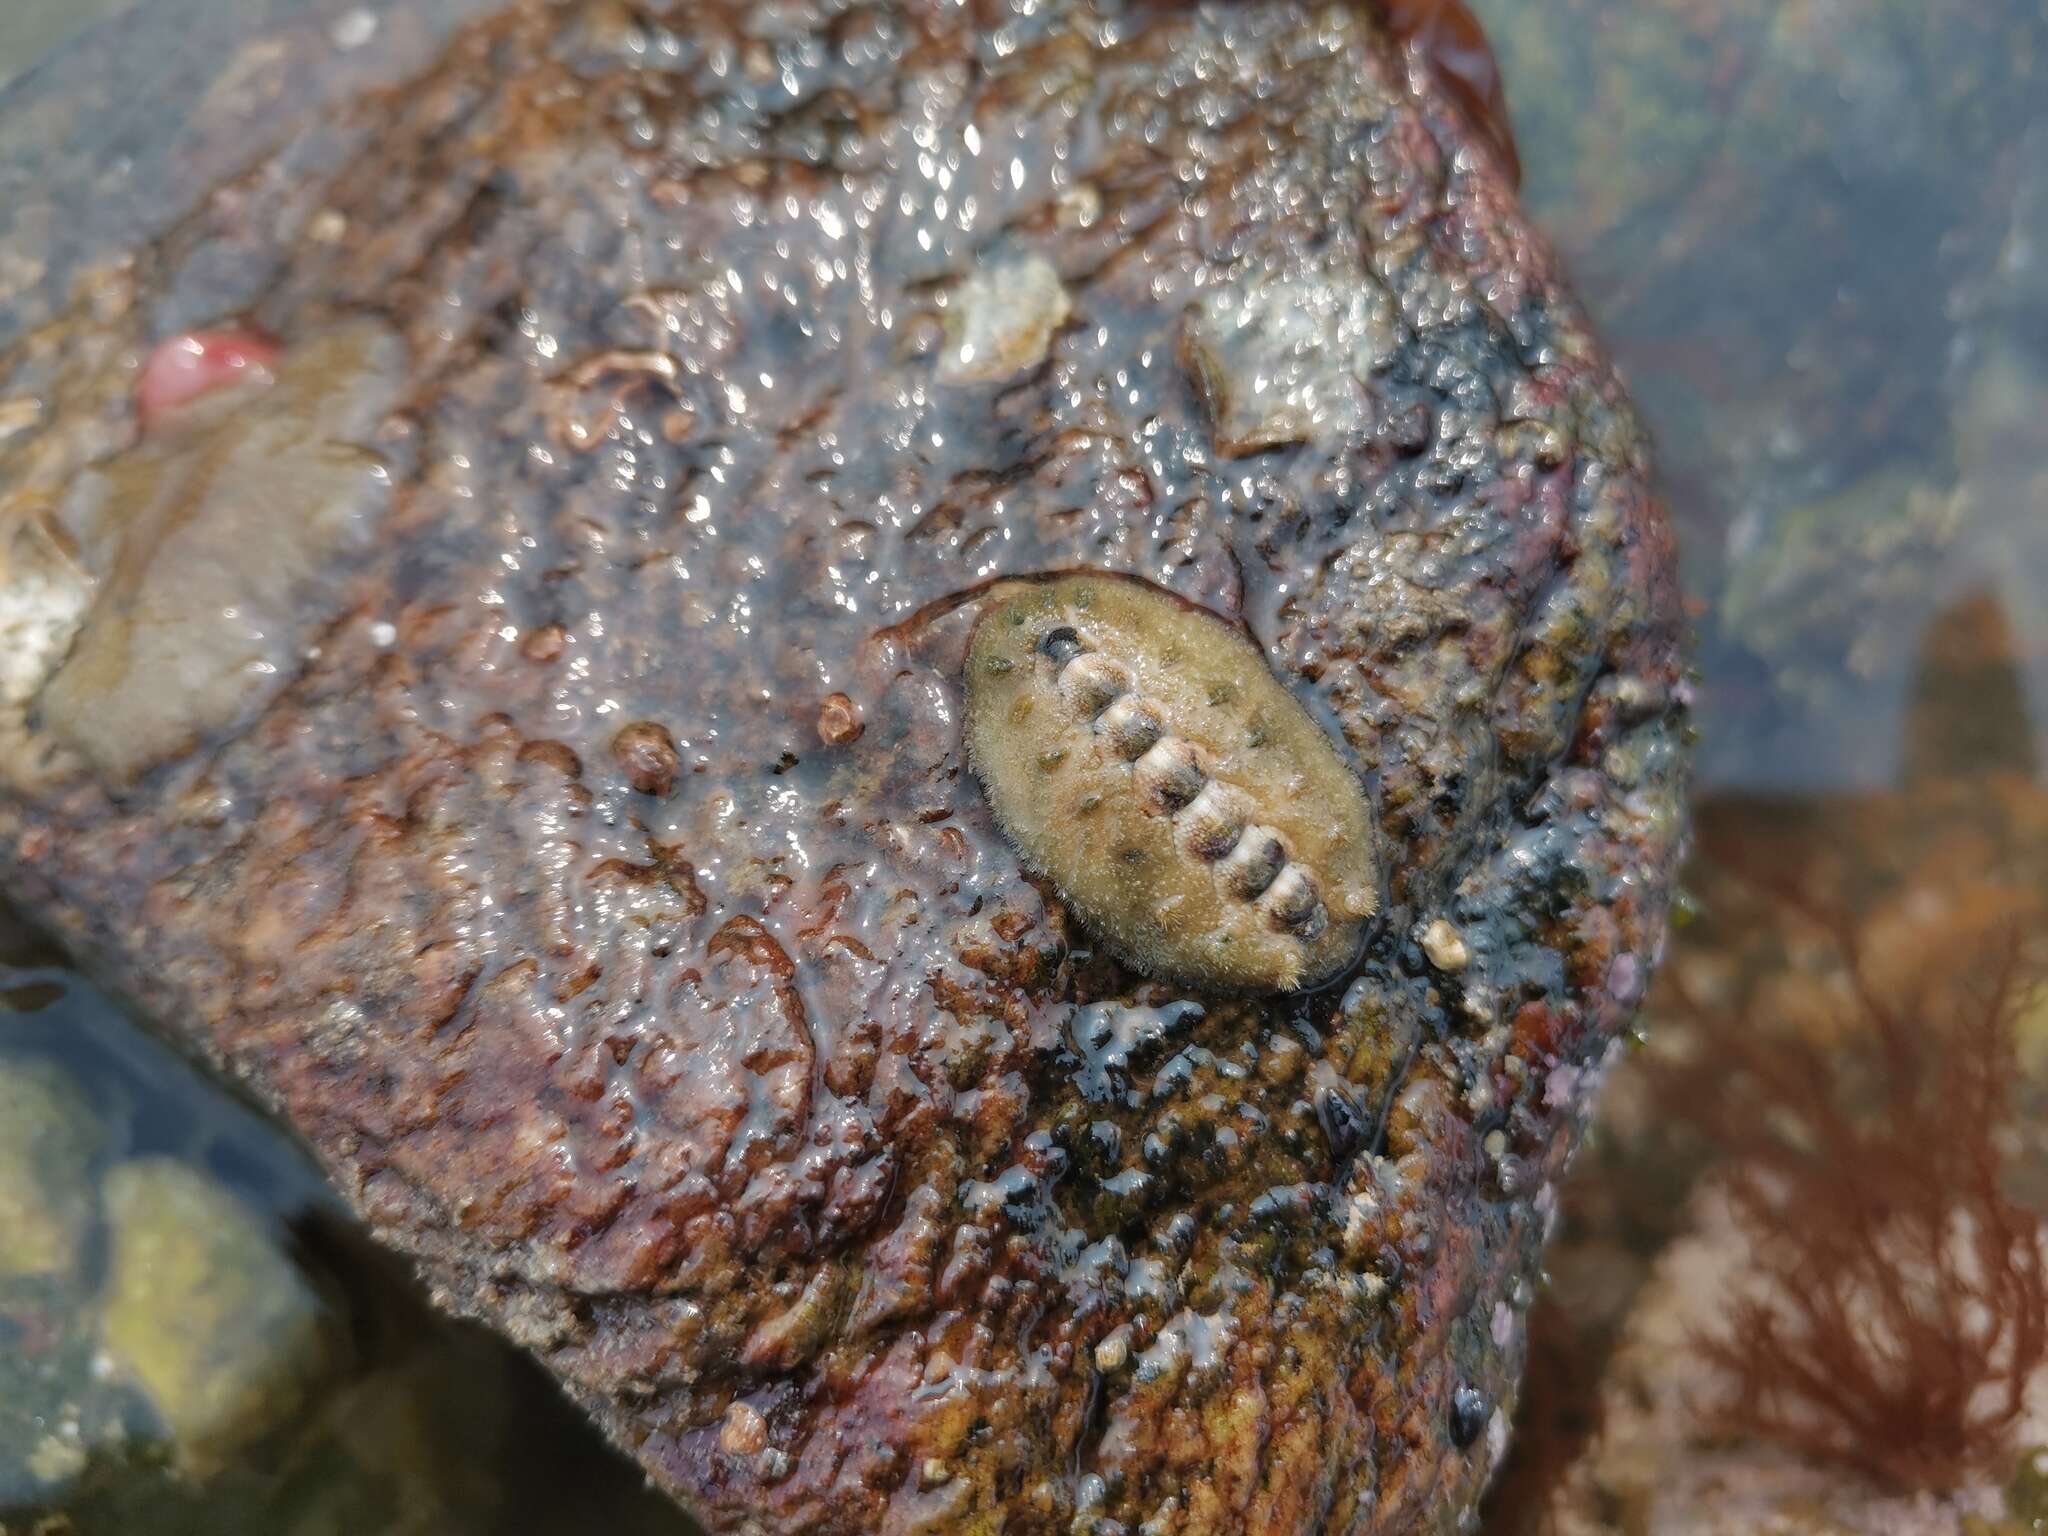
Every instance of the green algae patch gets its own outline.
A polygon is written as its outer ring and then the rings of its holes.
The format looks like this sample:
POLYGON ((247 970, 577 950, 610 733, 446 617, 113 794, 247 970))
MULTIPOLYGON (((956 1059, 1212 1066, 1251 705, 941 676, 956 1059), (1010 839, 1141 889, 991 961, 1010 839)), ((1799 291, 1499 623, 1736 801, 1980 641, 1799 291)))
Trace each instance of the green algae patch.
POLYGON ((1000 824, 1031 866, 1052 880, 1083 921, 1132 965, 1153 975, 1202 986, 1251 991, 1290 990, 1324 980, 1355 956, 1377 906, 1379 881, 1370 807, 1363 787, 1320 726, 1275 675, 1245 632, 1161 589, 1118 577, 1078 575, 1000 588, 973 635, 967 666, 969 758, 1000 824))

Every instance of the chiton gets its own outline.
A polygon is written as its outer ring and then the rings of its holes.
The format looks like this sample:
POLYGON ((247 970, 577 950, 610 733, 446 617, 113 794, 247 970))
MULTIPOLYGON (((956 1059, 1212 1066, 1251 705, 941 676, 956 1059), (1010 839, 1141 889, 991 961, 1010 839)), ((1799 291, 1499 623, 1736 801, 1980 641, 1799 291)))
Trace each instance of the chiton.
POLYGON ((1076 913, 1126 961, 1155 975, 1203 986, 1256 991, 1291 990, 1325 980, 1355 956, 1379 901, 1371 810, 1363 787, 1321 726, 1282 684, 1246 633, 1199 606, 1133 579, 1080 574, 1004 585, 976 626, 967 664, 969 758, 1001 826, 1032 866, 1053 880, 1076 913))

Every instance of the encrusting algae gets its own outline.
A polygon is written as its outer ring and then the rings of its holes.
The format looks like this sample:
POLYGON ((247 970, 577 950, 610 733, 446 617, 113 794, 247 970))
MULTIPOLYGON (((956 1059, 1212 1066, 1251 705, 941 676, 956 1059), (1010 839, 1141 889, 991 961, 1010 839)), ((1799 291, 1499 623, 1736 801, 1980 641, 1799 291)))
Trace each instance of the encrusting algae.
POLYGON ((971 762, 1007 835, 1114 949, 1139 969, 1197 984, 1248 990, 1287 990, 1324 980, 1356 955, 1379 900, 1371 814, 1360 783, 1306 709, 1281 685, 1247 635, 1193 604, 1134 580, 1072 574, 1008 590, 979 622, 969 654, 967 743, 971 762))

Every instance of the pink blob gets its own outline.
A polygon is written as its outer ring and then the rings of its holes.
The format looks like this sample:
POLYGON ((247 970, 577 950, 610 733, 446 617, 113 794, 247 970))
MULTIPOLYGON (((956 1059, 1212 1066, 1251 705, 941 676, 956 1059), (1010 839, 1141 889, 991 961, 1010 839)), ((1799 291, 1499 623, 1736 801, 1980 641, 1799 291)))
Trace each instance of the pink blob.
POLYGON ((278 346, 250 332, 235 330, 205 330, 186 333, 161 342, 145 362, 136 386, 136 409, 145 432, 162 421, 165 415, 216 389, 247 380, 265 378, 281 354, 278 346))

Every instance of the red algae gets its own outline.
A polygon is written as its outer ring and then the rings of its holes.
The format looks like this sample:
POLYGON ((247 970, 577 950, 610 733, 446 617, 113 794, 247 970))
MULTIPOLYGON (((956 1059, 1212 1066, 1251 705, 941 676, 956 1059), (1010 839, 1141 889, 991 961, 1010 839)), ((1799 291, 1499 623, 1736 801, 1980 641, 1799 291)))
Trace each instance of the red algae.
POLYGON ((187 332, 161 341, 145 362, 135 388, 135 407, 145 431, 158 426, 167 414, 219 389, 247 382, 259 382, 273 371, 281 352, 275 344, 247 330, 211 329, 187 332))
POLYGON ((1711 1035, 1718 1087, 1705 1095, 1691 1081, 1685 1111, 1723 1156, 1733 1213, 1755 1248, 1753 1272, 1720 1328, 1698 1332, 1693 1345, 1728 1385, 1698 1409, 1723 1434, 1772 1441, 1805 1460, 1841 1465, 1899 1493, 1951 1489, 1975 1472, 2009 1466, 2030 1380, 2048 1359, 2048 1267, 2037 1216, 2007 1191, 2004 1140, 2014 1125, 2015 1026, 2040 980, 2029 930, 2007 926, 1976 938, 1931 977, 1888 985, 1872 973, 1857 925, 1783 890, 1764 897, 1815 928, 1840 956, 1845 984, 1839 1037, 1823 1041, 1754 1019, 1747 1008, 1711 1009, 1675 986, 1681 1007, 1711 1035))

